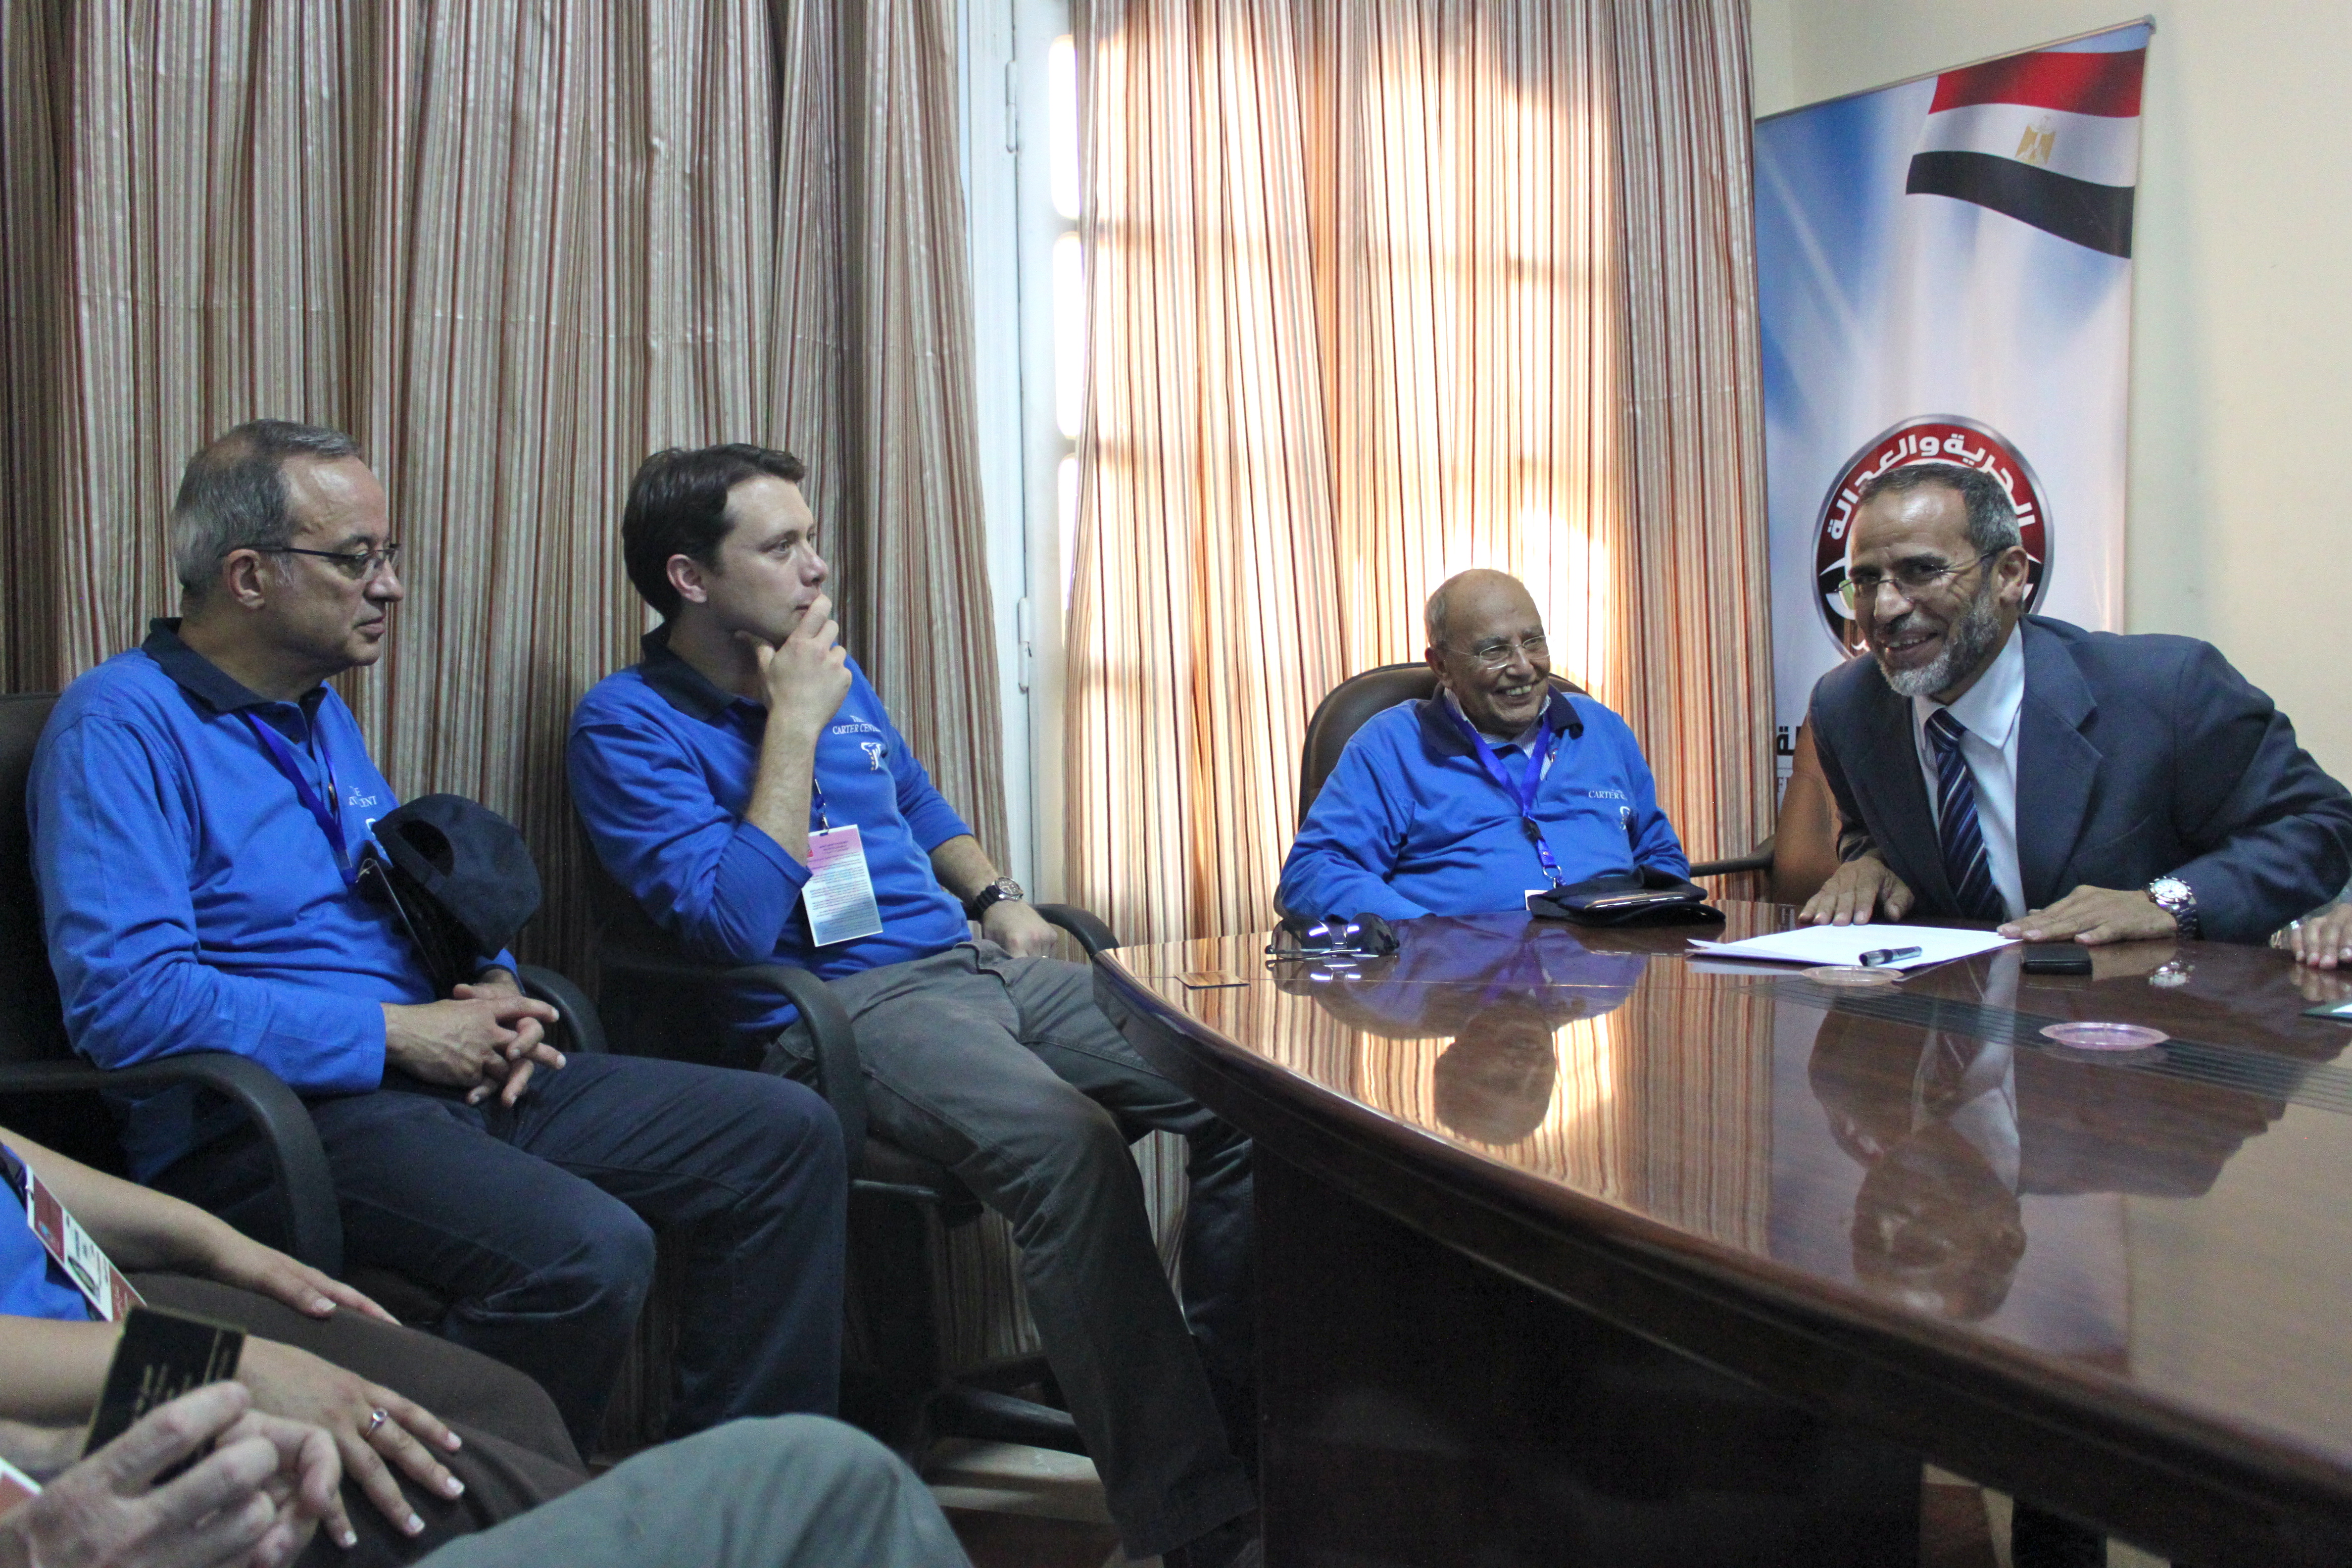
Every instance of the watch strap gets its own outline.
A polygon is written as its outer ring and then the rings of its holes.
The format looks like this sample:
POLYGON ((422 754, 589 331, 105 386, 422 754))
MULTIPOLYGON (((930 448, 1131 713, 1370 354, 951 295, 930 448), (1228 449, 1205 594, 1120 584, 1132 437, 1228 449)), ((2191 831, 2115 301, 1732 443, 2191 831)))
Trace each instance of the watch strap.
POLYGON ((983 888, 965 904, 965 911, 969 919, 978 921, 988 910, 1000 901, 1022 901, 1024 896, 1020 885, 1008 877, 1000 877, 983 888))

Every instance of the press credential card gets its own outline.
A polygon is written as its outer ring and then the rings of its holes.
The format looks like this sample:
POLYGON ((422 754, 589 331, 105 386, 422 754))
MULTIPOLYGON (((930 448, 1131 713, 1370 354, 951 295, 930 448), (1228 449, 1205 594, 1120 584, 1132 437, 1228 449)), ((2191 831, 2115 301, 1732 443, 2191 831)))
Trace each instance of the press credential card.
POLYGON ((27 1200, 25 1210, 28 1225, 47 1252, 74 1280, 99 1316, 107 1322, 120 1321, 130 1308, 144 1302, 103 1251, 28 1166, 26 1172, 27 1200))
POLYGON ((854 825, 809 834, 811 878, 803 890, 802 900, 814 946, 822 947, 880 933, 882 925, 858 827, 854 825))

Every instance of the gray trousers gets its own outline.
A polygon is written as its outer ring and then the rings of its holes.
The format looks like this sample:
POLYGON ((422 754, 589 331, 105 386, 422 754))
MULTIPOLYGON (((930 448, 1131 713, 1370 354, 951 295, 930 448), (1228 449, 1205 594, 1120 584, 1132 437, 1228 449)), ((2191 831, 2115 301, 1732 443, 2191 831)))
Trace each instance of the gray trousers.
MULTIPOLYGON (((1252 1189, 1248 1141, 1144 1063, 1093 1003, 1088 968, 1054 959, 1015 958, 983 941, 830 982, 855 1023, 873 1125, 892 1142, 951 1169, 1011 1226, 1045 1352, 1106 1488, 1108 1506, 1130 1558, 1154 1557, 1249 1510, 1253 1490, 1232 1450, 1209 1384, 1209 1371, 1237 1385, 1250 1377, 1252 1189), (1188 1139, 1190 1176, 1180 1310, 1154 1244, 1129 1142, 1155 1129, 1188 1139)), ((782 1030, 769 1052, 768 1068, 813 1082, 814 1049, 803 1025, 782 1030)))
POLYGON ((804 1415, 737 1421, 645 1451, 594 1481, 490 1530, 450 1542, 423 1560, 418 1568, 969 1568, 969 1561, 927 1489, 901 1461, 863 1433, 827 1418, 804 1415))

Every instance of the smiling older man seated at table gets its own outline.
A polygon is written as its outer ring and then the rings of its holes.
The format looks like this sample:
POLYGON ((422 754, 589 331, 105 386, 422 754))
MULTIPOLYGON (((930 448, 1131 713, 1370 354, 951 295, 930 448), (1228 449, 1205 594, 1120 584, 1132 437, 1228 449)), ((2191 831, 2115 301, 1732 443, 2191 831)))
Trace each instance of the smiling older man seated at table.
POLYGON ((1589 697, 1553 690, 1542 618, 1524 584, 1499 571, 1470 570, 1443 583, 1426 605, 1427 661, 1438 676, 1438 693, 1376 714, 1355 733, 1304 820, 1283 869, 1276 901, 1287 913, 1318 918, 1376 913, 1388 920, 1523 910, 1526 892, 1643 868, 1686 876, 1689 864, 1674 828, 1657 806, 1652 773, 1624 721, 1589 697))

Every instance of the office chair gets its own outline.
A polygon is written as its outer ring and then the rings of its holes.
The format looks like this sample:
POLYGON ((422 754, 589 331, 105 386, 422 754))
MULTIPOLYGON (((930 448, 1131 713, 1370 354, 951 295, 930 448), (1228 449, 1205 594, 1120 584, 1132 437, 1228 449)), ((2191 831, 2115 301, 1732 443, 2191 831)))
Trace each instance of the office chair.
MULTIPOLYGON (((1384 665, 1346 679, 1327 694, 1309 719, 1302 748, 1298 816, 1302 822, 1352 736, 1371 717, 1403 701, 1427 700, 1438 690, 1435 672, 1423 662, 1384 665)), ((1555 689, 1574 695, 1585 695, 1583 689, 1555 673, 1548 678, 1555 689)))
POLYGON ((1792 771, 1777 812, 1775 831, 1747 856, 1694 865, 1690 874, 1693 879, 1760 872, 1766 876, 1769 901, 1800 907, 1815 894, 1838 866, 1839 819, 1834 799, 1822 773, 1809 722, 1801 722, 1793 744, 1792 771))
MULTIPOLYGON (((68 1038, 40 918, 26 803, 31 758, 56 699, 55 693, 0 696, 0 1113, 29 1134, 97 1167, 121 1173, 125 1166, 111 1112, 99 1100, 101 1090, 149 1090, 190 1082, 223 1094, 249 1116, 268 1147, 273 1173, 264 1239, 326 1273, 347 1279, 409 1322, 437 1321, 447 1303, 424 1288, 387 1270, 362 1268, 347 1273, 333 1178, 308 1110, 291 1089, 255 1061, 227 1052, 189 1052, 123 1068, 104 1070, 74 1054, 68 1038)), ((563 1015, 557 1043, 567 1050, 602 1051, 605 1042, 594 1010, 582 992, 554 972, 525 965, 519 975, 527 993, 553 1004, 563 1015)))
MULTIPOLYGON (((599 936, 602 1001, 615 1049, 757 1070, 761 1051, 733 1039, 715 1005, 724 986, 753 985, 784 993, 810 1026, 820 1071, 818 1088, 840 1121, 851 1176, 849 1237, 852 1323, 844 1372, 843 1415, 916 1462, 936 1439, 959 1436, 1083 1453, 1085 1448, 1066 1411, 1016 1395, 1013 1390, 1053 1384, 1042 1356, 1017 1357, 957 1374, 943 1368, 938 1301, 948 1287, 940 1261, 946 1230, 977 1220, 982 1206, 956 1174, 870 1130, 853 1023, 824 981, 806 970, 773 963, 730 968, 696 962, 650 920, 583 844, 599 936)), ((1041 903, 1036 912, 1074 937, 1089 956, 1118 944, 1109 927, 1081 908, 1041 903)))
MULTIPOLYGON (((1775 833, 1748 856, 1699 863, 1690 868, 1692 879, 1759 872, 1768 874, 1772 901, 1801 905, 1818 889, 1838 865, 1836 808, 1819 763, 1809 725, 1801 724, 1795 742, 1794 771, 1780 808, 1775 833)), ((1302 822, 1351 737, 1373 715, 1403 701, 1424 700, 1436 693, 1436 674, 1424 663, 1386 665, 1349 678, 1327 694, 1309 720, 1302 750, 1298 816, 1302 822)), ((1555 673, 1549 678, 1556 689, 1581 695, 1582 689, 1555 673)))

